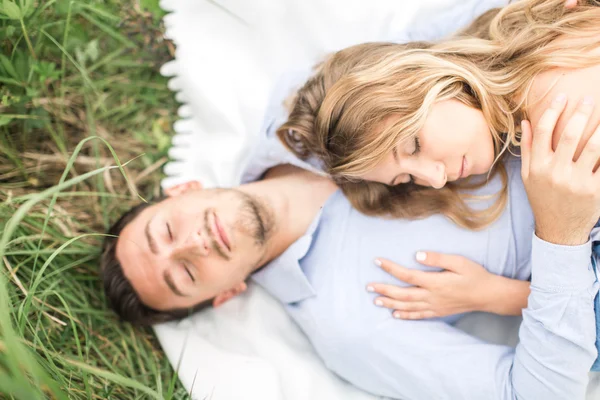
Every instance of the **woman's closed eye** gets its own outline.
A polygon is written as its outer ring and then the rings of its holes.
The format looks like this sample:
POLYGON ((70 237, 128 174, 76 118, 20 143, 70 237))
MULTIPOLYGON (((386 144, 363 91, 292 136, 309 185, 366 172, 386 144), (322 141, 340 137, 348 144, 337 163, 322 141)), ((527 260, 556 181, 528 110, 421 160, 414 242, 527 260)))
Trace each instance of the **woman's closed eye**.
MULTIPOLYGON (((414 142, 414 149, 411 153, 411 155, 417 155, 420 151, 421 148, 419 138, 416 136, 415 135, 414 142)), ((412 180, 412 175, 411 178, 412 180)))
MULTIPOLYGON (((413 146, 412 147, 408 146, 404 148, 405 155, 406 154, 408 154, 412 156, 417 155, 418 155, 421 149, 420 141, 418 137, 419 136, 415 136, 413 142, 413 146)), ((393 146, 392 151, 393 157, 396 162, 398 162, 398 151, 397 147, 393 146)))
MULTIPOLYGON (((410 153, 412 157, 418 155, 421 149, 420 142, 418 136, 415 136, 414 141, 414 146, 413 151, 410 153)), ((412 174, 408 174, 409 179, 406 183, 410 184, 414 184, 415 183, 415 179, 413 175, 412 174)))
MULTIPOLYGON (((406 174, 404 179, 402 179, 402 175, 396 175, 393 179, 389 184, 391 186, 402 184, 415 184, 415 177, 411 174, 406 174)), ((409 154, 410 156, 414 156, 418 155, 421 149, 419 138, 416 135, 413 142, 413 147, 410 149, 405 149, 406 153, 404 154, 409 154)), ((398 151, 395 146, 392 150, 393 157, 396 163, 399 163, 398 151)))

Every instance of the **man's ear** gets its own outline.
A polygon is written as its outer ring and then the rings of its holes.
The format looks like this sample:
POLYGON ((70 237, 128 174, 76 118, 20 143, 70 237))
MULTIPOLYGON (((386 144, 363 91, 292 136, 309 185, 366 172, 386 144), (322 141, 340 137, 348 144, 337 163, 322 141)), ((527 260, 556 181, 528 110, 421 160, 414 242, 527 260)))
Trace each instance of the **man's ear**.
POLYGON ((164 190, 165 195, 169 197, 177 196, 182 194, 190 190, 197 190, 202 188, 202 184, 199 181, 195 180, 176 185, 164 190))
POLYGON ((218 307, 227 301, 236 296, 246 291, 247 287, 246 282, 241 282, 230 289, 220 293, 214 298, 213 303, 213 307, 218 307))

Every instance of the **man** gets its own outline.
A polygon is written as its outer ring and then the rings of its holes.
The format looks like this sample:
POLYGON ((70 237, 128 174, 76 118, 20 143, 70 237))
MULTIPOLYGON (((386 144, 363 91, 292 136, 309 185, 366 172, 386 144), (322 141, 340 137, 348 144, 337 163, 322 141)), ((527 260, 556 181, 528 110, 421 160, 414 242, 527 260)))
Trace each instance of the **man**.
MULTIPOLYGON (((138 208, 116 224, 111 233, 120 234, 119 240, 108 240, 103 260, 106 289, 112 304, 125 319, 150 323, 187 315, 190 307, 197 309, 212 303, 217 306, 245 289, 245 278, 254 271, 254 279, 279 299, 302 328, 328 366, 339 375, 367 391, 396 398, 581 398, 585 390, 588 369, 596 356, 593 339, 595 333, 591 299, 597 290, 593 273, 588 268, 591 252, 589 243, 570 247, 553 245, 534 237, 531 250, 532 220, 516 170, 512 170, 511 204, 520 204, 516 214, 508 212, 486 232, 473 233, 459 229, 440 216, 421 221, 383 221, 357 214, 329 180, 282 164, 293 164, 309 168, 281 152, 280 144, 270 140, 248 168, 245 181, 251 181, 265 174, 265 179, 230 190, 201 190, 196 182, 177 187, 168 194, 175 196, 156 205, 138 208), (499 274, 524 280, 533 269, 530 308, 525 311, 518 350, 484 344, 448 325, 457 317, 433 321, 396 321, 385 311, 372 307, 369 295, 363 292, 364 284, 375 280, 395 282, 370 264, 373 258, 384 256, 416 269, 412 254, 424 248, 461 254, 499 274)), ((579 240, 581 229, 568 220, 556 218, 536 233, 542 237, 579 240), (557 226, 569 233, 566 238, 555 235, 557 226)), ((583 202, 577 192, 553 206, 575 205, 583 202)), ((551 214, 546 206, 545 213, 534 207, 534 212, 541 221, 551 214)), ((543 193, 545 179, 535 179, 535 184, 543 193)))
MULTIPOLYGON (((233 189, 202 189, 194 182, 172 189, 169 199, 133 212, 127 223, 117 223, 119 240, 108 240, 104 258, 105 287, 112 304, 122 316, 138 322, 152 322, 185 315, 188 309, 211 302, 215 307, 245 289, 247 276, 254 272, 253 279, 279 299, 306 334, 328 367, 345 379, 372 393, 402 399, 435 398, 505 399, 510 398, 582 398, 587 382, 587 373, 596 356, 593 298, 597 289, 590 265, 590 242, 573 246, 561 246, 542 241, 538 236, 569 240, 582 237, 581 229, 558 213, 548 222, 548 203, 533 211, 538 220, 545 221, 544 229, 532 237, 532 213, 528 207, 517 167, 510 167, 511 197, 508 211, 494 225, 482 232, 465 231, 439 215, 418 221, 385 220, 367 217, 354 211, 344 197, 328 179, 287 164, 310 168, 286 152, 278 141, 267 138, 261 145, 245 173, 245 184, 233 189), (397 321, 386 311, 372 306, 370 295, 363 290, 367 282, 392 280, 371 264, 374 258, 385 257, 416 269, 412 255, 423 249, 460 254, 501 275, 523 279, 532 273, 532 287, 517 349, 483 343, 449 325, 457 316, 431 321, 397 321), (556 226, 570 226, 567 237, 556 236, 556 226)), ((564 196, 571 205, 582 203, 583 195, 564 196)), ((485 190, 494 192, 501 182, 493 181, 485 190)), ((266 130, 272 139, 275 122, 266 130)), ((541 185, 544 179, 538 178, 534 184, 541 185)))

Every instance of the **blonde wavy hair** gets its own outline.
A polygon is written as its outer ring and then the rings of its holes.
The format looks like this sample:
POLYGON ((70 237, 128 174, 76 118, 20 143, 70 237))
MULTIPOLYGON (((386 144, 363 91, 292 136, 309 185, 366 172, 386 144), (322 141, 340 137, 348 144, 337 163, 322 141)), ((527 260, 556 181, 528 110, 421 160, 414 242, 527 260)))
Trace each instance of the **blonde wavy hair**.
POLYGON ((337 52, 316 67, 316 72, 295 95, 288 121, 276 131, 283 143, 300 158, 316 157, 337 182, 355 208, 366 214, 397 218, 421 218, 441 213, 459 225, 471 229, 480 229, 490 224, 502 213, 507 201, 506 173, 502 163, 495 163, 489 175, 500 173, 504 184, 491 206, 482 210, 470 207, 470 202, 476 199, 467 189, 478 187, 485 183, 449 183, 440 190, 409 184, 391 186, 357 178, 375 166, 396 146, 415 137, 421 129, 433 104, 439 101, 454 99, 481 110, 490 128, 497 161, 509 148, 519 146, 520 120, 527 118, 525 98, 537 74, 556 67, 577 68, 600 64, 600 57, 586 54, 590 50, 599 46, 600 14, 599 1, 580 1, 577 7, 568 10, 564 8, 564 0, 522 0, 484 14, 468 28, 449 39, 436 43, 418 42, 405 44, 379 43, 360 44, 337 52), (381 132, 374 128, 392 114, 396 121, 381 132))

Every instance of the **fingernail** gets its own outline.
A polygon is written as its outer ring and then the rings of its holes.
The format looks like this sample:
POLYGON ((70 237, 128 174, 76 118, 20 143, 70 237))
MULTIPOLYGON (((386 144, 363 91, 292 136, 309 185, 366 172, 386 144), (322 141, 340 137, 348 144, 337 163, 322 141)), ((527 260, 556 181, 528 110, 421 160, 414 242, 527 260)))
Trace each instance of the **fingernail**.
POLYGON ((392 314, 394 318, 398 319, 400 318, 400 314, 399 312, 395 312, 392 314))
POLYGON ((375 303, 375 305, 380 307, 383 306, 383 302, 380 300, 376 300, 375 303))
POLYGON ((373 286, 369 286, 371 285, 367 286, 367 288, 366 288, 368 292, 373 292, 375 291, 373 286))
POLYGON ((584 97, 582 104, 587 105, 593 105, 594 103, 594 98, 591 96, 588 96, 584 97))
POLYGON ((377 266, 381 266, 382 264, 380 260, 379 259, 375 259, 374 262, 377 266))
POLYGON ((426 253, 424 252, 420 252, 420 251, 416 253, 416 260, 419 261, 425 261, 426 257, 426 253))
POLYGON ((566 99, 566 95, 565 93, 561 93, 557 95, 554 101, 557 103, 563 103, 566 99))

